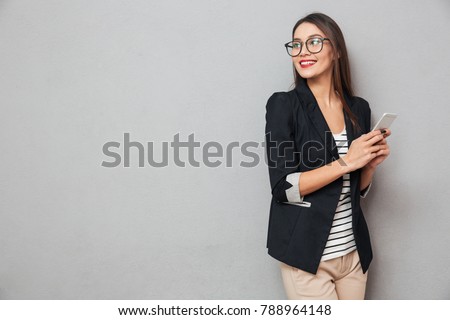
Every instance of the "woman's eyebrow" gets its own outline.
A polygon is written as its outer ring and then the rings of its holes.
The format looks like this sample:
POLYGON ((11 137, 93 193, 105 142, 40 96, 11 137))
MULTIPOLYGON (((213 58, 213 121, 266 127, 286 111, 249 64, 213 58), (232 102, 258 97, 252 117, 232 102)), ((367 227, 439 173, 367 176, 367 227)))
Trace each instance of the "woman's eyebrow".
MULTIPOLYGON (((320 37, 324 37, 322 35, 318 34, 313 34, 309 36, 308 35, 307 39, 314 37, 318 37, 316 36, 320 37)), ((299 38, 295 38, 292 40, 297 40, 301 41, 301 39, 299 38)))

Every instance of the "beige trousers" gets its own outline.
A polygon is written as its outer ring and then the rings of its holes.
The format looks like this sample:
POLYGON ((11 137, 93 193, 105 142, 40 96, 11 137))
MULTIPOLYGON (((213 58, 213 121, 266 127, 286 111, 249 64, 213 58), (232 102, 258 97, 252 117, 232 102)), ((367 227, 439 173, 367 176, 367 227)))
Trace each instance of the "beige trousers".
POLYGON ((364 300, 367 277, 367 272, 364 274, 361 267, 357 250, 355 250, 344 256, 320 262, 317 273, 315 275, 288 265, 281 263, 281 272, 284 286, 288 299, 300 299, 313 300, 317 299, 330 300, 342 299, 357 300, 364 300))

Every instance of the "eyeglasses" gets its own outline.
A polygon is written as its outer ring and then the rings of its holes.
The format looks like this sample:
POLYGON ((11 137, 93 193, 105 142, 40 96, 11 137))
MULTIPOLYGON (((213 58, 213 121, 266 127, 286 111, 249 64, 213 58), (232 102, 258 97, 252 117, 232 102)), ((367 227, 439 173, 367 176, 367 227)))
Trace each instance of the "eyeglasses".
MULTIPOLYGON (((323 46, 323 42, 327 40, 330 41, 328 38, 322 38, 314 37, 316 38, 311 38, 307 40, 306 41, 306 47, 309 52, 313 54, 319 53, 322 50, 323 46)), ((288 54, 293 57, 298 56, 302 50, 303 42, 296 40, 294 40, 289 42, 284 45, 286 49, 288 54)))

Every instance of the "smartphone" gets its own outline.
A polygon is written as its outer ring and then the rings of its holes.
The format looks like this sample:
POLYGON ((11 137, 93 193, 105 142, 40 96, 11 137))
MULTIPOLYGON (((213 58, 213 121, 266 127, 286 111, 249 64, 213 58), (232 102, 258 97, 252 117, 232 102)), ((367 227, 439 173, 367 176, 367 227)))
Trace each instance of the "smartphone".
POLYGON ((391 113, 384 113, 380 119, 376 124, 372 130, 373 131, 383 129, 388 129, 393 122, 397 117, 397 114, 391 113))

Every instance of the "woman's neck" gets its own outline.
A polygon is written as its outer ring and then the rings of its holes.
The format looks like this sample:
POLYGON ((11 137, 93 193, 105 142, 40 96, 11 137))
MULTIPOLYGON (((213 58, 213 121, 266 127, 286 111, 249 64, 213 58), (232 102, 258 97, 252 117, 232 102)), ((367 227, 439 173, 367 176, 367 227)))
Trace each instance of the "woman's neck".
POLYGON ((319 104, 320 108, 331 108, 337 105, 336 103, 332 103, 339 99, 333 84, 332 78, 333 77, 329 76, 327 77, 313 78, 307 79, 307 83, 314 96, 319 104))

